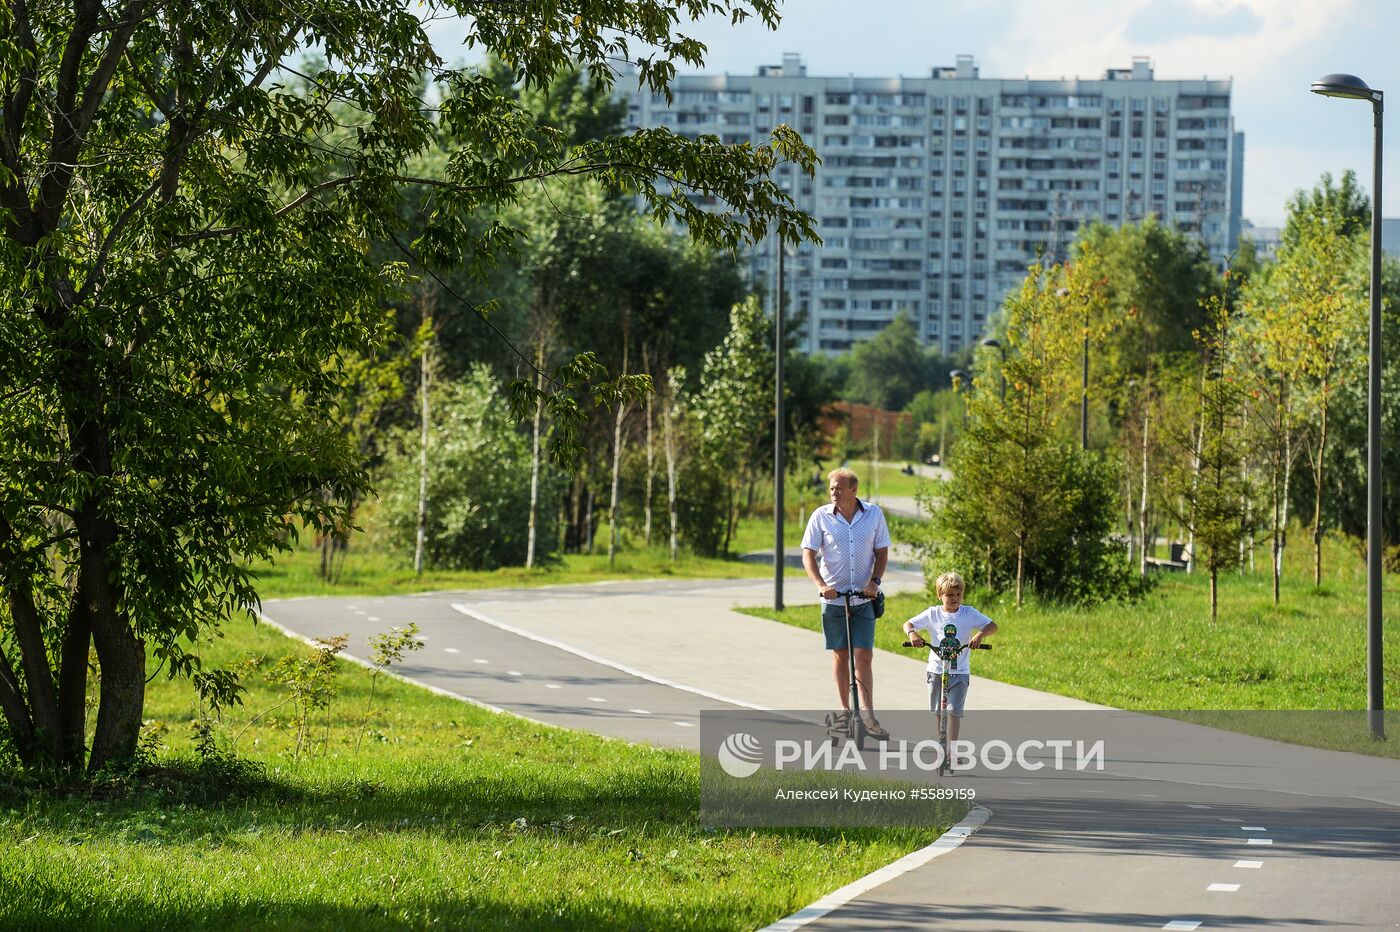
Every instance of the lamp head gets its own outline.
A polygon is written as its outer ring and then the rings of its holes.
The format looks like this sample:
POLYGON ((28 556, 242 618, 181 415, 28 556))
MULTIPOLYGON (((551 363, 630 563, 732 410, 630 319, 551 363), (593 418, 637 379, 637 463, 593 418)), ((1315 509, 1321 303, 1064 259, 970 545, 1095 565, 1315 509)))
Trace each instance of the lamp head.
POLYGON ((1325 76, 1311 85, 1311 92, 1324 96, 1375 101, 1381 93, 1372 89, 1360 78, 1351 74, 1333 73, 1325 76))
POLYGON ((981 345, 989 348, 1000 349, 1002 345, 996 338, 986 338, 981 341, 981 345))

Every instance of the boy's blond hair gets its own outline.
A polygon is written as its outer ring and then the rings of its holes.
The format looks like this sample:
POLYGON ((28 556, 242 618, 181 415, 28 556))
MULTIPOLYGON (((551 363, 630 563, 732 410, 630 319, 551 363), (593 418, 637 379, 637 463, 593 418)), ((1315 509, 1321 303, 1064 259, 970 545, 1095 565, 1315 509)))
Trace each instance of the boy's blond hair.
POLYGON ((946 591, 952 590, 965 591, 965 584, 963 579, 957 572, 945 572, 937 579, 936 586, 936 593, 941 598, 946 591))

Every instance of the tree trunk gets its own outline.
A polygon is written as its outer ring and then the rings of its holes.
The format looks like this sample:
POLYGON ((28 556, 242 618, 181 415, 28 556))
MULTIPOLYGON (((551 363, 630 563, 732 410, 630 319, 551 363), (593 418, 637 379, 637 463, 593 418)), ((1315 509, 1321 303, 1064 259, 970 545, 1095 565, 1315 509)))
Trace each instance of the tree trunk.
POLYGON ((1271 548, 1272 566, 1271 570, 1273 603, 1278 606, 1280 599, 1280 565, 1281 545, 1280 522, 1280 490, 1282 465, 1279 461, 1278 448, 1275 447, 1271 475, 1271 548))
POLYGON ((1324 399, 1320 413, 1320 428, 1315 460, 1313 464, 1314 480, 1314 508, 1312 534, 1314 550, 1314 587, 1320 589, 1322 570, 1322 531, 1320 522, 1321 516, 1321 505, 1324 477, 1325 450, 1327 441, 1328 407, 1326 400, 1327 385, 1323 384, 1324 399))
MULTIPOLYGON (((536 399, 532 430, 532 452, 530 493, 527 534, 527 549, 525 567, 530 570, 535 564, 540 467, 541 465, 541 435, 543 411, 543 394, 536 399)), ((536 389, 543 392, 543 343, 537 345, 536 356, 536 389)))
POLYGON ((672 421, 674 410, 674 386, 669 382, 669 378, 662 406, 663 430, 663 437, 667 467, 667 483, 668 511, 670 527, 669 550, 670 559, 673 563, 678 558, 678 497, 675 440, 672 421))
POLYGON ((583 532, 585 552, 590 555, 593 553, 594 537, 594 497, 586 482, 582 490, 585 497, 585 508, 583 532))
POLYGON ((571 518, 569 524, 572 535, 572 546, 575 553, 582 552, 583 533, 581 511, 582 511, 583 485, 582 472, 575 476, 571 486, 571 518))
POLYGON ((1149 456, 1150 399, 1145 403, 1142 436, 1140 494, 1138 513, 1138 526, 1140 537, 1139 576, 1147 576, 1147 561, 1150 545, 1148 533, 1149 456))
MULTIPOLYGON (((653 392, 648 392, 645 401, 645 463, 644 532, 643 536, 644 546, 651 547, 651 541, 653 510, 653 487, 655 460, 654 431, 653 392)), ((648 350, 643 346, 643 367, 645 372, 650 372, 650 360, 648 350)))
POLYGON ((423 349, 420 367, 420 458, 419 493, 415 545, 414 567, 416 575, 422 576, 426 529, 428 469, 427 453, 429 438, 430 416, 430 404, 429 400, 431 343, 423 349))
POLYGON ((86 711, 89 656, 92 637, 87 607, 83 599, 75 599, 63 637, 60 654, 58 698, 62 740, 59 749, 61 764, 74 770, 81 768, 86 750, 86 711))
POLYGON ((138 750, 144 707, 145 667, 145 648, 120 608, 120 594, 111 581, 117 577, 114 552, 117 535, 116 522, 96 514, 96 504, 89 500, 78 509, 75 520, 79 538, 80 565, 77 597, 82 599, 90 622, 101 671, 98 712, 88 767, 89 773, 95 773, 110 765, 120 766, 134 760, 138 750))
POLYGON ((1206 415, 1205 408, 1205 392, 1206 372, 1209 367, 1208 360, 1203 369, 1201 395, 1202 400, 1197 429, 1193 438, 1192 461, 1192 475, 1190 505, 1188 526, 1187 561, 1186 573, 1193 573, 1195 568, 1195 517, 1201 467, 1201 457, 1203 447, 1206 415))
POLYGON ((14 749, 23 763, 32 765, 37 748, 33 723, 14 669, 4 651, 0 647, 0 711, 8 727, 14 749))
POLYGON ((1216 567, 1212 565, 1209 571, 1210 579, 1210 600, 1211 622, 1217 621, 1218 604, 1217 571, 1216 567))
POLYGON ((1291 478, 1291 468, 1293 460, 1292 439, 1293 439, 1291 422, 1285 429, 1284 444, 1283 478, 1280 493, 1279 539, 1275 567, 1276 578, 1275 589, 1276 593, 1281 579, 1285 552, 1286 552, 1289 521, 1291 478))
POLYGON ((627 404, 619 404, 615 418, 609 516, 610 517, 609 565, 614 567, 619 541, 619 527, 620 511, 619 504, 620 482, 620 465, 622 454, 622 445, 623 425, 627 409, 627 404))
POLYGON ((1016 579, 1015 602, 1017 608, 1022 607, 1023 595, 1024 551, 1024 539, 1018 539, 1017 548, 1017 562, 1016 579))

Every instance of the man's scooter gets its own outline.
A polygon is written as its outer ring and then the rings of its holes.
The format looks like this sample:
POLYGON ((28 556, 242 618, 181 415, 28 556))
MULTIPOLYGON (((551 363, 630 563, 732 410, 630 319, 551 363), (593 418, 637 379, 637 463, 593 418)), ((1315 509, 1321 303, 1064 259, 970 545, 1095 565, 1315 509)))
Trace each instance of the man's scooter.
MULTIPOLYGON (((952 771, 948 734, 949 700, 949 684, 951 669, 956 663, 960 653, 970 648, 971 644, 963 644, 958 641, 956 625, 950 623, 944 626, 944 637, 936 646, 926 642, 916 633, 911 633, 911 639, 904 642, 902 646, 914 648, 929 647, 932 653, 944 662, 941 676, 941 700, 938 712, 939 740, 943 753, 938 775, 950 775, 952 771)), ((990 650, 992 645, 980 642, 977 648, 990 650)))
POLYGON ((828 713, 825 718, 827 734, 833 744, 837 743, 843 737, 854 742, 858 750, 864 751, 864 742, 868 734, 868 729, 860 713, 858 684, 856 676, 855 655, 851 637, 851 627, 852 613, 851 598, 865 595, 861 590, 847 590, 836 593, 844 599, 848 661, 849 691, 849 713, 844 723, 839 721, 837 713, 828 713))

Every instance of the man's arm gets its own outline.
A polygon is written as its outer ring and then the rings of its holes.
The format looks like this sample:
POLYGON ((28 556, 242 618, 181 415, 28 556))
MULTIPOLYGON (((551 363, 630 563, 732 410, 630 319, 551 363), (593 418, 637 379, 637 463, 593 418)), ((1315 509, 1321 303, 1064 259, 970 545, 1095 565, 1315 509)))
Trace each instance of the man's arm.
POLYGON ((804 569, 809 578, 817 588, 821 597, 827 599, 837 599, 837 593, 821 578, 818 567, 816 551, 803 547, 802 552, 804 569))
POLYGON ((874 549, 874 563, 871 580, 867 584, 863 593, 869 598, 875 598, 878 593, 878 586, 873 580, 882 579, 887 565, 889 548, 887 546, 874 549))

